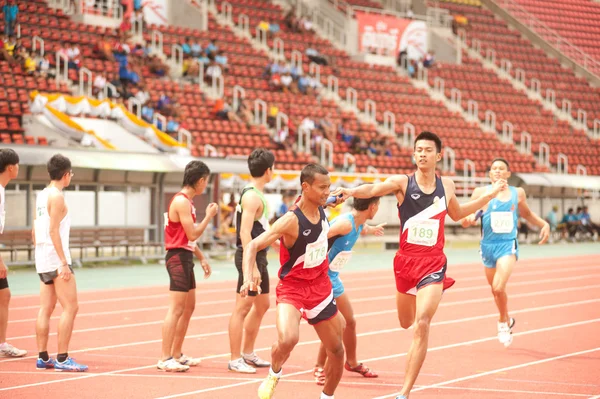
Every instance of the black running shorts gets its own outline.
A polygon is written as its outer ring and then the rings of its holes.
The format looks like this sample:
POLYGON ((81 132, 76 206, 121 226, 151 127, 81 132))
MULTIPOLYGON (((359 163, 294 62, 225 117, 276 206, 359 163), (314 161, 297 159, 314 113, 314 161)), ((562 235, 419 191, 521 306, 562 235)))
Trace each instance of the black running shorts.
POLYGON ((166 266, 170 279, 170 291, 187 292, 196 288, 196 283, 194 271, 193 253, 188 250, 177 248, 168 250, 166 256, 166 266))

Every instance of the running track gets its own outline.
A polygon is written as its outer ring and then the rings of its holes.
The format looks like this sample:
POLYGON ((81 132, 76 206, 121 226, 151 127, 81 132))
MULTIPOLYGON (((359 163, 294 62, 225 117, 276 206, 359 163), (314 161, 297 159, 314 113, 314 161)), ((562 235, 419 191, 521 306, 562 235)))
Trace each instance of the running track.
MULTIPOLYGON (((520 261, 508 286, 510 312, 517 320, 512 347, 506 349, 497 342, 495 307, 480 264, 452 266, 449 274, 458 281, 445 295, 431 329, 429 351, 411 398, 600 398, 600 263, 596 255, 520 261)), ((197 305, 184 348, 187 354, 204 358, 201 366, 182 374, 160 373, 154 368, 160 351, 161 324, 166 312, 167 287, 140 288, 81 292, 80 307, 69 354, 91 367, 89 373, 73 374, 35 370, 35 322, 38 300, 37 296, 20 296, 12 298, 7 340, 34 355, 23 359, 0 359, 0 398, 26 398, 56 396, 67 393, 82 398, 256 398, 256 390, 267 369, 250 376, 227 372, 229 353, 227 330, 228 319, 233 306, 232 282, 204 283, 199 284, 197 305)), ((336 393, 337 399, 394 398, 400 387, 412 331, 400 330, 395 311, 395 290, 391 270, 347 273, 344 280, 357 317, 359 337, 358 357, 381 374, 379 379, 368 379, 346 372, 336 393)), ((301 327, 301 341, 284 367, 284 376, 277 389, 275 398, 317 398, 321 389, 314 384, 311 373, 319 342, 311 327, 304 323, 301 327)), ((268 359, 270 346, 275 337, 273 305, 265 317, 257 346, 260 355, 268 359)), ((50 351, 55 354, 57 314, 51 325, 50 351)))

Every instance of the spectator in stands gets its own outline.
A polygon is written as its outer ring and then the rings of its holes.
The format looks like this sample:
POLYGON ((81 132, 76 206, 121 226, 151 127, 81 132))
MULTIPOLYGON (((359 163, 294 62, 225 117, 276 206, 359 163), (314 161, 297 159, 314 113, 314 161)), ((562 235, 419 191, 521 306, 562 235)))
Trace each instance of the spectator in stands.
POLYGON ((408 10, 407 9, 406 15, 407 19, 411 19, 410 20, 414 19, 415 13, 414 15, 413 7, 411 4, 408 10))
POLYGON ((261 20, 257 26, 258 29, 263 31, 266 33, 268 33, 269 29, 269 22, 265 20, 261 20))
POLYGON ((270 223, 272 224, 278 219, 287 213, 290 207, 293 206, 295 200, 295 196, 293 192, 286 192, 283 193, 281 202, 274 213, 274 215, 270 223))
POLYGON ((293 93, 297 93, 297 86, 292 84, 293 83, 293 79, 288 70, 286 73, 282 75, 280 79, 281 87, 282 91, 285 93, 291 92, 293 93))
POLYGON ((181 45, 183 53, 186 55, 190 55, 192 54, 192 50, 191 46, 192 46, 191 40, 188 36, 184 39, 184 43, 181 45))
POLYGON ((184 54, 183 60, 182 71, 182 76, 189 79, 194 80, 199 76, 200 66, 197 60, 188 54, 184 54))
POLYGON ((313 32, 313 23, 308 17, 304 16, 302 17, 301 17, 298 23, 298 30, 301 32, 313 32))
POLYGON ((68 69, 74 69, 78 72, 80 67, 81 61, 81 53, 77 45, 72 45, 71 43, 67 43, 65 47, 65 53, 67 57, 68 61, 68 69))
POLYGON ((161 60, 157 55, 154 54, 150 56, 147 65, 151 73, 155 74, 156 76, 161 77, 168 76, 170 72, 170 67, 161 60))
POLYGON ((5 46, 8 41, 7 37, 3 35, 1 40, 0 43, 0 60, 4 60, 8 62, 10 63, 8 64, 14 65, 15 61, 13 57, 9 54, 5 46))
POLYGON ((140 102, 142 106, 147 104, 148 103, 150 99, 150 95, 145 85, 140 85, 139 89, 135 94, 135 98, 140 102))
POLYGON ((105 33, 100 40, 95 44, 93 51, 96 55, 109 61, 114 62, 116 61, 112 51, 113 45, 105 33))
POLYGON ((350 131, 345 121, 343 121, 338 124, 338 134, 341 140, 349 145, 354 137, 350 131))
POLYGON ((416 76, 418 65, 416 60, 410 60, 408 64, 408 68, 407 71, 410 77, 413 78, 416 76))
POLYGON ((208 65, 206 69, 205 76, 205 81, 209 83, 210 84, 212 84, 213 78, 217 78, 223 75, 223 71, 220 65, 216 61, 212 60, 208 65))
POLYGON ((295 11, 292 7, 286 15, 285 14, 284 23, 289 31, 296 33, 298 32, 298 30, 297 25, 298 27, 297 19, 295 15, 295 11))
MULTIPOLYGON (((34 54, 34 59, 40 76, 44 77, 49 76, 50 76, 50 63, 47 55, 43 56, 42 57, 41 52, 40 50, 36 50, 34 54)), ((54 76, 54 74, 51 75, 54 76)))
POLYGON ((167 120, 166 132, 169 133, 176 133, 178 132, 180 128, 180 124, 174 118, 170 117, 168 117, 167 120))
POLYGON ((223 50, 220 50, 216 52, 214 59, 217 64, 222 68, 224 72, 228 72, 229 68, 228 61, 228 59, 223 50))
POLYGON ((567 214, 564 215, 560 223, 564 224, 570 240, 575 240, 575 235, 577 231, 580 224, 575 213, 574 212, 573 208, 569 208, 567 214))
POLYGON ((247 100, 243 99, 239 101, 238 106, 236 112, 240 119, 244 121, 248 127, 250 127, 253 121, 253 115, 252 111, 248 105, 248 104, 247 100))
POLYGON ((206 47, 205 52, 208 57, 211 58, 211 54, 214 58, 214 56, 218 51, 219 49, 216 43, 216 41, 215 39, 211 39, 209 45, 206 47))
POLYGON ((15 60, 17 53, 18 55, 18 43, 15 36, 13 35, 9 35, 7 40, 3 40, 3 48, 6 54, 11 60, 15 60))
POLYGON ((297 81, 297 86, 300 93, 304 94, 308 94, 311 89, 310 84, 309 77, 307 76, 300 76, 297 81))
POLYGON ((274 104, 271 104, 268 109, 267 118, 267 124, 270 128, 274 128, 276 126, 276 122, 277 116, 279 112, 279 108, 274 104))
POLYGON ((551 210, 546 217, 546 220, 548 223, 552 232, 556 231, 558 224, 558 213, 557 215, 558 210, 558 206, 554 205, 551 210))
POLYGON ((197 41, 193 41, 191 44, 190 49, 191 47, 191 55, 195 58, 199 58, 203 53, 201 45, 197 41))
POLYGON ((101 74, 95 74, 93 84, 92 94, 95 96, 102 92, 106 85, 107 81, 105 77, 101 74))
POLYGON ((318 126, 323 132, 326 139, 334 143, 336 142, 337 136, 335 124, 332 122, 330 113, 327 113, 325 117, 320 120, 318 126))
POLYGON ((588 206, 583 205, 582 210, 581 219, 582 225, 593 235, 594 233, 598 234, 596 236, 597 239, 600 235, 600 226, 592 222, 591 219, 588 209, 588 206))
POLYGON ((277 37, 280 31, 280 25, 276 23, 270 23, 269 26, 269 35, 272 39, 273 38, 277 37))
POLYGON ((18 21, 18 7, 15 0, 7 0, 5 4, 2 8, 2 11, 4 15, 4 34, 8 36, 15 35, 16 26, 18 21))
POLYGON ((307 48, 305 51, 306 56, 313 62, 314 62, 319 65, 327 66, 328 62, 327 58, 323 55, 319 53, 319 51, 313 48, 307 48))
POLYGON ((435 53, 431 50, 427 52, 427 53, 423 59, 422 63, 425 68, 431 68, 435 66, 435 53))
POLYGON ((275 132, 271 138, 273 142, 277 147, 278 149, 282 149, 291 151, 295 153, 293 149, 293 143, 290 139, 289 130, 288 126, 282 126, 280 130, 275 132))
POLYGON ((217 118, 224 120, 233 121, 240 123, 244 122, 237 116, 235 112, 233 112, 232 107, 226 102, 224 98, 221 98, 216 101, 213 108, 213 112, 217 118))

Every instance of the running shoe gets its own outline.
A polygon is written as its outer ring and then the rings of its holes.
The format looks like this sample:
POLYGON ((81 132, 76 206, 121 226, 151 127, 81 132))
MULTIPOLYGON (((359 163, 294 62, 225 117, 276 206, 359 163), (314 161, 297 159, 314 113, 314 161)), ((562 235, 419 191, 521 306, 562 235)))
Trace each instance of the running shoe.
POLYGON ((182 354, 179 358, 175 360, 182 365, 191 366, 189 367, 197 366, 201 363, 201 359, 199 358, 192 358, 182 354))
POLYGON ((5 344, 0 345, 0 357, 5 358, 16 358, 25 356, 28 352, 24 350, 19 349, 8 343, 3 343, 5 344))
POLYGON ((246 354, 242 353, 242 357, 246 363, 250 364, 252 366, 260 368, 269 367, 270 363, 264 360, 259 357, 253 352, 249 354, 246 354))
POLYGON ((157 369, 168 372, 184 372, 188 370, 189 370, 189 366, 181 364, 174 359, 170 358, 164 361, 160 360, 159 360, 157 364, 157 369))
POLYGON ((73 358, 69 357, 63 362, 55 361, 54 368, 55 371, 60 371, 60 372, 64 371, 69 372, 84 372, 88 370, 88 366, 86 365, 78 364, 73 358))
POLYGON ((258 399, 271 399, 273 396, 280 377, 269 372, 268 376, 265 379, 261 384, 258 389, 258 399))
POLYGON ((501 343, 506 347, 510 346, 512 342, 513 337, 512 336, 512 328, 515 323, 515 318, 510 318, 508 323, 504 323, 498 322, 497 327, 498 335, 498 339, 500 343, 501 343))
POLYGON ((256 369, 245 362, 243 358, 239 358, 237 359, 229 362, 228 365, 228 369, 231 371, 235 372, 251 374, 256 373, 256 369))
POLYGON ((313 376, 315 377, 315 381, 317 385, 322 386, 325 384, 325 374, 324 369, 319 367, 315 367, 313 370, 313 376))
POLYGON ((44 359, 38 358, 36 364, 36 368, 39 370, 54 369, 56 361, 52 358, 48 358, 50 359, 47 361, 42 360, 44 359))
POLYGON ((399 395, 401 396, 397 396, 396 399, 407 399, 407 397, 403 395, 399 395))

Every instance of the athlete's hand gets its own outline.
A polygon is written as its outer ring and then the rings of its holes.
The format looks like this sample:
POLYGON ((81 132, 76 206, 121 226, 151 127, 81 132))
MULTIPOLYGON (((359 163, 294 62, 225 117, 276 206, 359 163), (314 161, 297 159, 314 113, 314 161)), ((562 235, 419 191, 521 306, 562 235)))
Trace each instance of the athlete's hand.
POLYGON ((344 196, 337 195, 336 197, 336 201, 332 203, 329 203, 325 205, 325 208, 330 208, 328 207, 334 208, 345 201, 346 200, 342 197, 344 196))
MULTIPOLYGON (((345 188, 340 187, 329 194, 332 196, 336 196, 336 197, 341 195, 341 202, 343 202, 348 199, 351 195, 351 191, 352 190, 345 188)), ((337 206, 337 201, 336 204, 337 206)))
POLYGON ((204 260, 201 260, 201 266, 204 272, 204 279, 208 279, 211 275, 212 274, 212 270, 207 260, 206 259, 202 259, 204 260))
POLYGON ((461 224, 463 228, 467 228, 473 226, 474 226, 478 223, 477 222, 475 219, 475 214, 471 214, 463 219, 461 223, 461 224))
POLYGON ((547 242, 549 238, 550 234, 550 227, 548 223, 545 223, 540 232, 540 234, 539 236, 540 240, 538 244, 541 245, 547 242))
POLYGON ((6 278, 7 276, 7 268, 1 258, 0 260, 0 279, 6 278))
POLYGON ((383 223, 376 226, 371 226, 371 230, 370 233, 376 236, 380 237, 384 235, 384 226, 388 225, 386 224, 388 223, 383 223))
POLYGON ((491 193, 494 197, 499 193, 504 190, 508 187, 508 184, 506 180, 502 179, 501 179, 497 181, 492 185, 492 189, 491 193))
POLYGON ((217 214, 219 209, 218 204, 214 203, 211 203, 207 206, 206 211, 206 217, 210 219, 214 218, 217 214))
POLYGON ((68 265, 66 264, 64 264, 60 266, 58 270, 58 276, 59 276, 65 281, 69 281, 71 277, 72 274, 70 269, 68 265))

